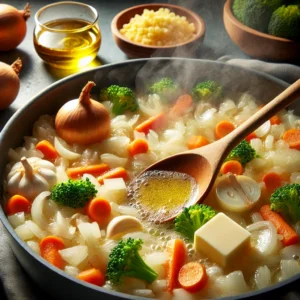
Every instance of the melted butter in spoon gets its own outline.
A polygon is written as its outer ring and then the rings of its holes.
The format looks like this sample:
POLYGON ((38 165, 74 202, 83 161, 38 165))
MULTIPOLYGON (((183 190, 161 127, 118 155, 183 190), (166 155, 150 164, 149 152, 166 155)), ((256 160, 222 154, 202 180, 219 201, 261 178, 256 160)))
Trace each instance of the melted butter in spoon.
POLYGON ((173 215, 178 212, 189 202, 195 197, 197 188, 196 182, 194 178, 184 173, 168 171, 147 171, 131 184, 129 190, 129 197, 133 206, 135 206, 139 211, 141 216, 155 223, 159 223, 160 219, 169 215, 173 215))

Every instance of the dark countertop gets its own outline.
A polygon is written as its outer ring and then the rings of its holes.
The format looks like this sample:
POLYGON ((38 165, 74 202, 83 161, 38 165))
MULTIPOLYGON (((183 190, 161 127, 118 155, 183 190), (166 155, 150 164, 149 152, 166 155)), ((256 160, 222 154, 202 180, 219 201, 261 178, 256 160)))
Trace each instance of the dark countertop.
MULTIPOLYGON (((134 0, 112 0, 108 1, 98 0, 90 0, 85 2, 95 7, 99 14, 99 23, 102 35, 102 43, 96 61, 97 65, 120 62, 128 59, 124 53, 117 47, 113 40, 110 29, 110 24, 113 17, 122 10, 133 5, 152 2, 166 2, 183 6, 191 9, 202 17, 206 24, 206 33, 203 45, 194 54, 185 53, 185 57, 192 57, 215 60, 224 55, 231 55, 238 58, 248 58, 230 39, 225 30, 223 23, 223 7, 225 0, 172 0, 168 1, 134 0)), ((16 99, 10 107, 4 111, 0 111, 0 131, 14 112, 25 104, 36 94, 56 81, 73 73, 70 72, 52 69, 45 65, 36 53, 33 44, 34 14, 42 7, 47 4, 55 2, 56 1, 38 0, 31 0, 31 17, 27 22, 27 33, 24 40, 17 49, 4 53, 0 53, 0 61, 10 64, 19 56, 23 62, 23 68, 20 75, 21 85, 19 93, 16 99)), ((9 4, 19 9, 23 8, 27 1, 25 0, 5 0, 0 2, 9 4)), ((44 294, 38 291, 33 299, 46 299, 44 294)), ((0 280, 0 299, 9 300, 3 293, 0 280)), ((284 297, 284 299, 300 299, 294 294, 290 293, 289 297, 284 297)))

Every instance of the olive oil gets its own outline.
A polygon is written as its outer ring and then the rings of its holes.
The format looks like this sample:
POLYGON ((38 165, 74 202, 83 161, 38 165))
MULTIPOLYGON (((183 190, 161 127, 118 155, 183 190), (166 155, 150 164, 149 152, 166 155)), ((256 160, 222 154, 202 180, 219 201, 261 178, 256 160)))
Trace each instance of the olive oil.
POLYGON ((188 175, 183 173, 166 171, 147 171, 130 185, 128 192, 130 203, 139 210, 141 217, 144 217, 150 221, 157 223, 164 219, 177 213, 195 196, 197 187, 195 179, 188 175))
POLYGON ((88 64, 95 58, 99 50, 101 42, 101 31, 96 23, 92 24, 84 20, 78 19, 58 19, 44 24, 44 26, 39 26, 35 28, 34 43, 35 48, 39 56, 47 63, 58 68, 67 69, 76 69, 88 64))

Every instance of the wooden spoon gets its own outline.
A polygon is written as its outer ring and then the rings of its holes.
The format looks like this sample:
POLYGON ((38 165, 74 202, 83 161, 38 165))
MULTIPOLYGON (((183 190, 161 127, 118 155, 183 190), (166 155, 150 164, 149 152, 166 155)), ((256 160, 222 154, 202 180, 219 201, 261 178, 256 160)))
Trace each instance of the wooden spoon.
MULTIPOLYGON (((163 159, 153 164, 141 172, 139 176, 150 170, 162 170, 186 173, 187 174, 195 178, 198 185, 198 194, 187 202, 186 206, 189 206, 199 202, 202 202, 210 191, 218 174, 223 162, 233 148, 252 132, 278 112, 283 109, 297 99, 300 95, 300 79, 299 79, 275 98, 229 134, 221 139, 203 147, 183 152, 163 159)), ((166 222, 177 216, 175 215, 162 217, 161 222, 166 222)))

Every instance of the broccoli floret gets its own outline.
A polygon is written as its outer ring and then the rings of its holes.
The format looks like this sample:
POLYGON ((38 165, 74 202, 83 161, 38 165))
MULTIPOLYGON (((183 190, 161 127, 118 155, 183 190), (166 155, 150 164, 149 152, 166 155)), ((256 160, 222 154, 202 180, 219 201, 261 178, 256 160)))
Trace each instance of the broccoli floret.
POLYGON ((197 84, 195 86, 192 90, 191 93, 194 100, 200 100, 217 99, 222 93, 222 88, 217 82, 213 81, 205 81, 197 84))
POLYGON ((173 100, 175 98, 179 95, 180 90, 178 85, 173 79, 166 77, 165 77, 149 86, 148 89, 148 94, 158 94, 163 101, 173 100))
POLYGON ((51 199, 61 205, 76 208, 84 207, 85 204, 96 195, 97 191, 95 187, 87 177, 86 180, 68 180, 67 182, 54 185, 51 191, 51 199))
POLYGON ((271 209, 283 215, 288 219, 295 223, 300 220, 300 184, 296 183, 292 183, 294 184, 289 184, 282 187, 276 189, 271 196, 270 200, 271 204, 271 209))
POLYGON ((114 247, 110 254, 106 274, 106 278, 116 285, 122 283, 123 278, 127 276, 141 279, 151 283, 157 278, 158 274, 147 265, 139 254, 139 250, 141 250, 143 241, 139 239, 128 238, 127 240, 121 240, 115 248, 114 247))
POLYGON ((112 110, 114 114, 118 115, 123 114, 126 110, 133 112, 137 110, 138 106, 135 95, 131 89, 127 87, 123 87, 116 85, 112 85, 107 88, 101 90, 100 93, 100 100, 103 101, 111 101, 113 104, 112 110))
POLYGON ((270 19, 273 11, 282 5, 283 0, 235 0, 232 7, 232 11, 234 15, 239 21, 248 26, 252 28, 263 32, 267 32, 270 19))
POLYGON ((280 7, 272 14, 268 29, 268 33, 272 35, 293 40, 300 40, 300 7, 296 5, 292 5, 286 6, 284 5, 280 7))
POLYGON ((226 161, 232 160, 236 160, 238 161, 244 166, 254 158, 258 156, 256 152, 249 143, 245 140, 244 140, 234 148, 229 154, 226 159, 226 161))
POLYGON ((175 219, 175 230, 180 233, 192 240, 194 239, 194 234, 198 229, 215 216, 217 212, 209 206, 204 204, 196 204, 189 207, 184 208, 183 212, 178 215, 175 219))

